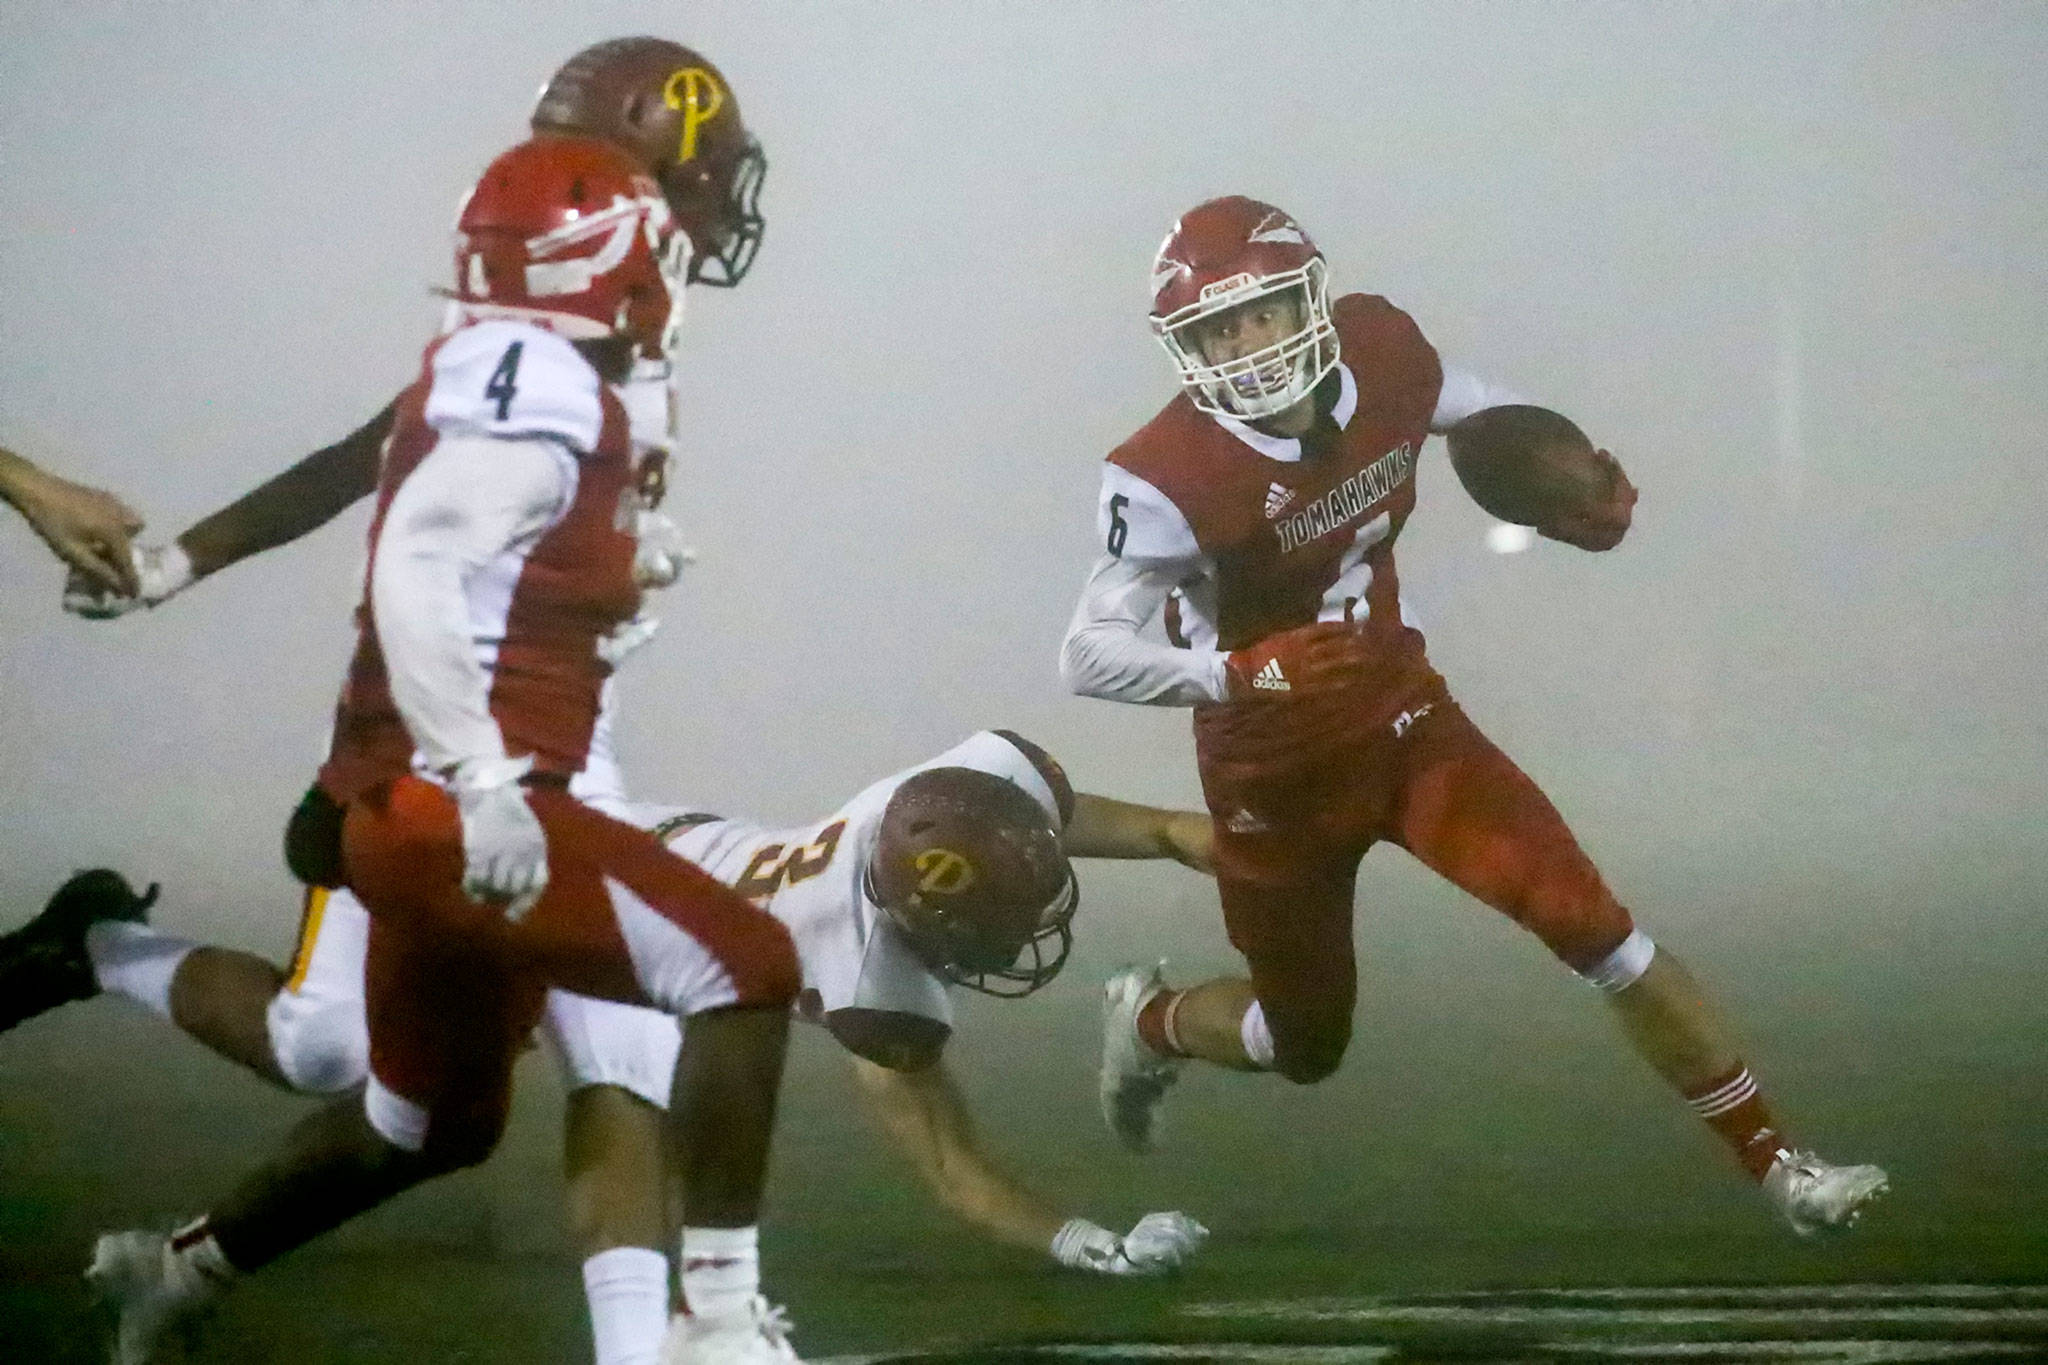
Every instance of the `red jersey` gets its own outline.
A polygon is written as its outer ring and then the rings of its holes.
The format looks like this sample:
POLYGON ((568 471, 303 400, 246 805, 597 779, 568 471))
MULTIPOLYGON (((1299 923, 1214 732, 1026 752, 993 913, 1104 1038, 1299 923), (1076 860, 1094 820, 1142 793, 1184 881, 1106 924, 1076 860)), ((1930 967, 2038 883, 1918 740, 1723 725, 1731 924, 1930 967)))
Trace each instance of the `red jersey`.
POLYGON ((533 755, 534 771, 566 779, 581 771, 590 757, 603 684, 611 669, 598 655, 598 642, 635 614, 641 594, 633 579, 635 482, 625 409, 567 340, 523 323, 495 321, 466 326, 429 346, 420 376, 398 399, 394 427, 383 452, 364 598, 357 612, 359 640, 337 711, 331 750, 318 782, 342 802, 413 770, 415 746, 394 701, 368 585, 388 511, 399 489, 447 434, 550 438, 575 458, 573 493, 538 538, 509 548, 465 580, 467 620, 462 623, 489 678, 489 708, 509 755, 533 755))
POLYGON ((1202 413, 1182 394, 1111 454, 1104 484, 1107 546, 1110 554, 1187 565, 1168 625, 1179 641, 1229 652, 1278 632, 1319 621, 1360 620, 1387 666, 1366 697, 1320 698, 1306 696, 1200 708, 1204 730, 1239 727, 1225 715, 1243 712, 1261 717, 1253 728, 1321 729, 1320 717, 1338 724, 1396 704, 1427 671, 1421 634, 1402 622, 1393 547, 1415 503, 1415 466, 1438 403, 1444 375, 1436 353, 1409 316, 1377 296, 1349 295, 1332 307, 1342 361, 1317 396, 1317 426, 1301 441, 1270 436, 1243 423, 1202 413))

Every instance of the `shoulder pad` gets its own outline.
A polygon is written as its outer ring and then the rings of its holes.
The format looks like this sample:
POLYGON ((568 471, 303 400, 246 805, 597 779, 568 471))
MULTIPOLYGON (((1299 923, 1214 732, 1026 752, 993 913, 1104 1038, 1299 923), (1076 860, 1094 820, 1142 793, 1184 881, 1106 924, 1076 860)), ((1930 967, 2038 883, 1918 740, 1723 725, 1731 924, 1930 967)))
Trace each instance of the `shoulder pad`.
POLYGON ((580 453, 597 449, 604 420, 602 380, 570 341, 550 331, 521 322, 490 319, 465 326, 443 338, 430 352, 425 421, 436 430, 498 437, 539 436, 556 438, 580 453))

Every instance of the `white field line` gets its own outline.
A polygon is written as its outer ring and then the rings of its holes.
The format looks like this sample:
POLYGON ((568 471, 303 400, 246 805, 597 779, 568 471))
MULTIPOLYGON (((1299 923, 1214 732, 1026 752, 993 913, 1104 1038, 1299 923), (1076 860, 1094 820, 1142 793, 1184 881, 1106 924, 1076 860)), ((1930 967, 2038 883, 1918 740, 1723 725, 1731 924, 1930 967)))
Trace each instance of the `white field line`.
MULTIPOLYGON (((1269 1365, 1366 1365, 1392 1357, 1399 1348, 1381 1345, 1294 1345, 1254 1343, 1088 1343, 1006 1346, 1001 1348, 1007 1354, 1069 1360, 1198 1360, 1222 1357, 1235 1361, 1265 1362, 1269 1365)), ((880 1365, 884 1362, 917 1358, 917 1350, 831 1357, 811 1361, 808 1365, 880 1365)), ((942 1350, 934 1353, 943 1356, 956 1353, 942 1350)))
POLYGON ((1268 1301, 1187 1305, 1179 1311, 1186 1316, 1232 1320, 1371 1325, 1604 1329, 1721 1326, 1755 1330, 1825 1324, 1882 1324, 1950 1328, 2048 1328, 2048 1308, 2019 1308, 1936 1306, 1663 1307, 1655 1308, 1536 1306, 1508 1304, 1469 1306, 1439 1303, 1268 1301))
POLYGON ((1549 1348, 1577 1355, 1598 1354, 1633 1360, 1651 1360, 1810 1361, 1818 1365, 1910 1365, 1956 1359, 1981 1359, 1989 1355, 2039 1356, 2040 1343, 1981 1341, 1851 1341, 1755 1340, 1708 1342, 1628 1343, 1573 1342, 1568 1345, 1551 1344, 1549 1348))
POLYGON ((1850 1283, 1828 1283, 1807 1285, 1785 1284, 1768 1285, 1533 1288, 1487 1291, 1458 1291, 1408 1296, 1409 1301, 1506 1300, 1541 1298, 1600 1300, 1683 1301, 1707 1299, 1770 1301, 1840 1300, 1861 1301, 1962 1301, 1999 1299, 2048 1304, 2048 1285, 2025 1285, 1850 1283))
POLYGON ((1395 1354, 1397 1347, 1374 1345, 1298 1345, 1238 1343, 1093 1343, 1049 1345, 1028 1348, 1030 1354, 1049 1358, 1091 1360, 1177 1360, 1225 1358, 1235 1361, 1268 1362, 1272 1365, 1357 1365, 1386 1359, 1395 1354))

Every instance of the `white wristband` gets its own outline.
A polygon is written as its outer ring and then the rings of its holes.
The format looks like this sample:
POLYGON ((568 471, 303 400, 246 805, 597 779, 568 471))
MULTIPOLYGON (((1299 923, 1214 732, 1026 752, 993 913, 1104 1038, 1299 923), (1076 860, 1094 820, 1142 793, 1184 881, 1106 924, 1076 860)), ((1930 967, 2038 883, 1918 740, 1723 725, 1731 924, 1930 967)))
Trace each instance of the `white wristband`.
POLYGON ((1062 1225, 1050 1243, 1050 1253, 1057 1262, 1070 1268, 1100 1271, 1107 1269, 1121 1253, 1121 1239, 1108 1229, 1082 1218, 1074 1218, 1062 1225))

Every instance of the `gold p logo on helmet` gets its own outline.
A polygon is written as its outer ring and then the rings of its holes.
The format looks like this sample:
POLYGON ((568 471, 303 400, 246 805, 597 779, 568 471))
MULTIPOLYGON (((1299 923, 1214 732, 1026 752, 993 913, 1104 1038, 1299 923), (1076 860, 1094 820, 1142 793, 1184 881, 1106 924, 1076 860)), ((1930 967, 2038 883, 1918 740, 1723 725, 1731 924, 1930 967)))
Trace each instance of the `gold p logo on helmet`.
POLYGON ((975 871, 971 863, 961 855, 946 848, 930 848, 917 855, 913 863, 920 874, 918 894, 957 895, 975 882, 975 871))
POLYGON ((696 155, 699 128, 718 114, 726 100, 726 93, 716 76, 705 67, 691 66, 678 69, 671 74, 663 90, 664 101, 668 108, 683 113, 677 163, 687 163, 696 155))

